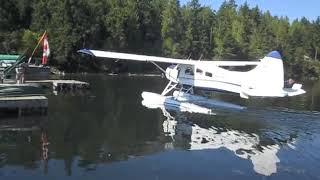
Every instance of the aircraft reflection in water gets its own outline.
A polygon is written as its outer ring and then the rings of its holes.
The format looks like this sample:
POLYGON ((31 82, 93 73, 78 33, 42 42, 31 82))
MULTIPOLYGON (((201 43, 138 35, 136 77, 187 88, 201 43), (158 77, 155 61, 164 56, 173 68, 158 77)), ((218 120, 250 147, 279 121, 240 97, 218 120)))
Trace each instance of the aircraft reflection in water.
MULTIPOLYGON (((182 118, 177 119, 167 111, 175 111, 196 113, 214 115, 216 115, 207 109, 207 108, 192 104, 178 104, 171 101, 175 100, 163 101, 163 99, 159 98, 146 99, 145 95, 142 103, 145 107, 153 109, 158 108, 162 110, 163 114, 167 119, 163 123, 163 129, 166 136, 172 137, 172 142, 166 143, 166 148, 173 148, 173 142, 190 137, 190 150, 195 150, 214 149, 225 148, 233 152, 238 157, 250 160, 253 165, 254 171, 265 176, 269 176, 277 172, 277 165, 280 161, 277 154, 281 147, 277 144, 265 145, 266 146, 261 145, 259 136, 256 134, 250 134, 241 131, 229 129, 222 129, 212 126, 209 128, 203 128, 182 118)), ((287 146, 294 148, 292 145, 295 141, 291 139, 291 143, 287 146)))
POLYGON ((217 108, 221 109, 244 110, 246 108, 241 106, 217 100, 212 99, 208 99, 204 97, 181 92, 177 91, 173 91, 173 96, 165 96, 155 93, 147 92, 143 92, 142 95, 143 100, 142 103, 143 105, 154 109, 164 105, 167 106, 174 107, 178 110, 182 112, 199 113, 215 115, 215 113, 209 108, 214 108, 219 107, 217 108))

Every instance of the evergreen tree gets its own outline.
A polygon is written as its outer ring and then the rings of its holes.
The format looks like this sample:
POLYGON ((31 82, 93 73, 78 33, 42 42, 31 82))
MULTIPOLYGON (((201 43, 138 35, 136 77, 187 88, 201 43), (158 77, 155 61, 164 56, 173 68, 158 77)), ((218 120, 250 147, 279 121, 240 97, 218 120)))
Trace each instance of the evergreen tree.
POLYGON ((235 57, 237 54, 239 49, 238 44, 235 37, 235 26, 234 22, 236 18, 236 5, 234 0, 229 0, 231 1, 224 1, 219 10, 217 13, 217 22, 214 35, 215 45, 214 52, 214 56, 218 58, 224 58, 222 57, 230 58, 235 57))
POLYGON ((272 30, 272 21, 273 21, 272 17, 268 11, 267 12, 262 14, 261 19, 261 21, 256 29, 255 28, 251 37, 249 49, 249 56, 254 58, 261 57, 262 57, 267 53, 273 50, 275 50, 275 35, 273 31, 272 30))
POLYGON ((201 6, 198 0, 193 0, 186 5, 183 9, 183 19, 185 32, 183 36, 183 52, 191 58, 196 59, 203 57, 209 58, 212 41, 211 39, 212 35, 213 12, 210 8, 201 6))
MULTIPOLYGON (((127 45, 127 39, 125 29, 127 21, 128 18, 124 8, 121 8, 125 6, 125 1, 111 0, 109 2, 108 0, 109 11, 105 16, 105 20, 104 20, 107 33, 108 31, 109 36, 107 41, 108 43, 107 47, 113 49, 118 49, 125 48, 127 45)), ((136 17, 136 14, 131 14, 132 17, 136 17)), ((136 29, 138 28, 130 27, 136 29)))
POLYGON ((213 41, 213 36, 214 18, 214 14, 212 10, 208 7, 203 7, 199 13, 199 41, 198 45, 199 47, 198 49, 201 54, 200 55, 201 58, 207 59, 211 59, 212 55, 212 50, 214 46, 213 41))
POLYGON ((165 56, 179 57, 180 53, 181 40, 182 34, 182 29, 181 12, 179 2, 178 0, 168 0, 168 1, 163 13, 162 19, 161 34, 163 42, 163 52, 165 56))
POLYGON ((237 42, 240 50, 239 52, 239 56, 247 58, 247 57, 249 53, 250 40, 250 36, 251 36, 255 25, 254 21, 251 17, 251 11, 247 3, 246 3, 239 7, 238 17, 235 22, 234 24, 233 22, 234 34, 235 39, 237 42))
POLYGON ((4 52, 5 53, 11 53, 9 52, 17 53, 19 47, 21 36, 19 32, 20 24, 20 19, 19 14, 19 10, 16 5, 17 1, 12 0, 14 1, 2 1, 0 5, 0 51, 4 52))

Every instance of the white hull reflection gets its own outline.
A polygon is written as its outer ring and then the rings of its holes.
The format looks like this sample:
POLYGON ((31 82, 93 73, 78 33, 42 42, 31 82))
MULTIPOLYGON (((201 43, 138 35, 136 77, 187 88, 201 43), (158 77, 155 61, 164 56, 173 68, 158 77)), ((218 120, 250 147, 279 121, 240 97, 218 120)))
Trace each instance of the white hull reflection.
MULTIPOLYGON (((165 123, 167 127, 175 127, 175 138, 190 136, 190 150, 217 149, 221 148, 225 148, 233 152, 237 156, 241 158, 250 160, 252 162, 255 172, 262 175, 269 176, 277 172, 277 164, 281 160, 277 157, 277 153, 280 148, 278 144, 261 147, 260 142, 259 135, 253 134, 249 134, 235 130, 229 130, 221 132, 214 127, 208 129, 202 128, 195 124, 191 125, 185 123, 175 122, 171 120, 165 123), (170 126, 171 122, 175 126, 170 126)), ((164 131, 169 130, 170 133, 174 129, 164 129, 164 131)))
MULTIPOLYGON (((190 123, 187 121, 176 121, 175 118, 166 110, 171 110, 192 112, 208 114, 208 109, 195 105, 191 105, 188 103, 175 100, 173 97, 167 97, 152 93, 145 92, 142 94, 143 98, 142 104, 147 107, 152 109, 159 108, 162 110, 163 114, 167 119, 163 123, 163 128, 165 135, 171 137, 172 141, 165 144, 165 147, 169 149, 173 149, 176 141, 188 139, 191 150, 218 149, 225 148, 233 152, 237 157, 249 160, 252 162, 254 171, 259 174, 266 176, 269 176, 277 172, 277 165, 280 161, 277 155, 280 148, 279 144, 262 145, 259 136, 256 134, 251 134, 241 131, 229 129, 224 129, 222 130, 215 127, 203 128, 194 123, 190 123)), ((287 147, 292 147, 294 142, 289 143, 287 147)))
POLYGON ((148 92, 143 92, 142 95, 143 100, 142 103, 143 106, 153 109, 160 108, 177 110, 183 112, 197 113, 208 114, 214 115, 214 114, 211 109, 206 108, 192 103, 186 102, 184 102, 177 100, 172 96, 164 96, 159 94, 148 92))
POLYGON ((205 114, 216 115, 214 114, 216 113, 212 112, 212 108, 222 110, 226 109, 229 110, 242 110, 246 109, 245 107, 234 104, 221 101, 212 99, 209 99, 201 96, 193 95, 186 93, 178 91, 174 91, 172 96, 164 96, 156 93, 148 92, 143 92, 142 95, 143 100, 142 103, 143 106, 154 109, 162 107, 166 109, 175 110, 182 111, 180 112, 185 112, 205 114))

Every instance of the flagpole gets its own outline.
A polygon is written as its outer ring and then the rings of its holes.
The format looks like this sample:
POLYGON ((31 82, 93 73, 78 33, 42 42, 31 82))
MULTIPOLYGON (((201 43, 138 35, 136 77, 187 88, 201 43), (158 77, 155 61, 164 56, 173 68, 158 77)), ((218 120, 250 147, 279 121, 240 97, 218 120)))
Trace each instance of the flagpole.
POLYGON ((39 39, 38 43, 34 49, 28 61, 29 64, 31 60, 36 51, 40 44, 43 40, 45 36, 47 33, 47 31, 45 31, 42 36, 40 40, 39 39))

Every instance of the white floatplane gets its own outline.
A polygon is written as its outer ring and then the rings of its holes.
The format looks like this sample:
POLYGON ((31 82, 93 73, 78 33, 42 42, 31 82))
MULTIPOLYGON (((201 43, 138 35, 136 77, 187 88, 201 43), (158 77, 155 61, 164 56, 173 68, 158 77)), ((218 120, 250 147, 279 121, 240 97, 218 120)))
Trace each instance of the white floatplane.
POLYGON ((181 92, 193 94, 194 87, 209 90, 230 92, 239 94, 242 98, 257 97, 281 97, 301 95, 305 93, 301 84, 292 83, 288 86, 285 85, 283 63, 281 56, 278 51, 272 51, 265 57, 259 61, 206 61, 202 60, 180 59, 141 55, 94 50, 82 49, 77 52, 97 57, 137 61, 150 62, 160 69, 165 75, 169 82, 163 91, 161 95, 165 96, 173 90, 179 88, 181 92), (255 66, 253 69, 245 72, 225 69, 225 67, 238 67, 241 66, 255 66), (157 63, 166 63, 173 64, 165 70, 160 67, 157 63))

